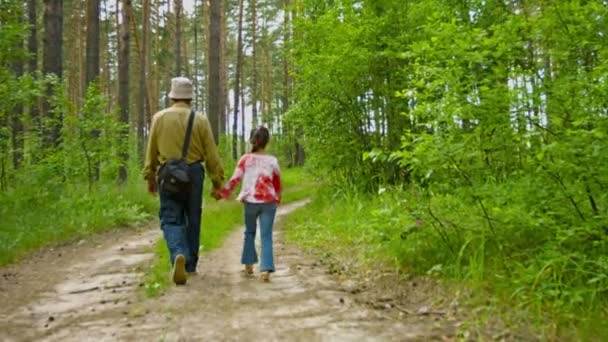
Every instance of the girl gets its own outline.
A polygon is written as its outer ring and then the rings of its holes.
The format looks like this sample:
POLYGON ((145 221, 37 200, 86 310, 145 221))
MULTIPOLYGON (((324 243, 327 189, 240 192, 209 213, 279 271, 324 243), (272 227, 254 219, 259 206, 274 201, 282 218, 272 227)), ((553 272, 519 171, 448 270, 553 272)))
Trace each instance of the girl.
POLYGON ((270 273, 274 272, 272 237, 273 225, 277 207, 281 198, 281 186, 279 165, 275 157, 266 153, 265 150, 270 138, 268 129, 262 126, 252 132, 250 139, 253 151, 242 156, 238 163, 233 175, 223 188, 216 196, 220 198, 228 198, 239 182, 244 181, 237 199, 244 203, 245 235, 241 261, 245 266, 244 274, 253 275, 253 264, 259 262, 255 247, 255 239, 258 217, 260 222, 261 246, 261 261, 259 267, 262 281, 269 281, 270 273))

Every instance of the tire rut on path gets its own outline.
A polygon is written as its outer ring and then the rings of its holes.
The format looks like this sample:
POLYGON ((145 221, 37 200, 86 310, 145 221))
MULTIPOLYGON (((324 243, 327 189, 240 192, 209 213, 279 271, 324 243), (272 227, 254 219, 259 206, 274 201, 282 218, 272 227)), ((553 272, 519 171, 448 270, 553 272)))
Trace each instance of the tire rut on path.
MULTIPOLYGON (((54 284, 49 284, 40 294, 32 293, 30 300, 0 313, 0 337, 6 340, 91 341, 214 341, 219 340, 242 341, 258 340, 271 341, 290 341, 441 340, 446 329, 432 319, 400 320, 384 312, 358 303, 350 293, 314 263, 306 259, 296 247, 283 243, 281 229, 275 229, 275 264, 277 268, 269 283, 262 282, 256 277, 246 277, 241 274, 240 256, 243 237, 241 228, 230 234, 221 248, 202 255, 198 268, 199 274, 190 278, 185 286, 172 287, 158 299, 141 299, 135 290, 142 283, 142 273, 153 255, 146 250, 161 235, 157 227, 123 237, 118 244, 113 238, 84 255, 81 255, 70 263, 49 266, 49 271, 59 275, 54 284)), ((305 200, 279 207, 277 224, 281 228, 280 218, 305 205, 305 200)), ((3 293, 11 290, 0 283, 3 293)))

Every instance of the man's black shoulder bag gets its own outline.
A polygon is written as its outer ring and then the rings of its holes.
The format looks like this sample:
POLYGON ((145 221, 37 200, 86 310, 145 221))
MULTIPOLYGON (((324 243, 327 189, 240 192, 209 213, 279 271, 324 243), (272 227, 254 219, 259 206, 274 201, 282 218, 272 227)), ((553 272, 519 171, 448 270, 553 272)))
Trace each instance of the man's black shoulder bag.
POLYGON ((172 195, 188 194, 191 190, 191 179, 188 164, 186 158, 190 142, 195 112, 191 111, 182 150, 181 159, 169 159, 161 166, 158 177, 159 179, 159 191, 172 195))

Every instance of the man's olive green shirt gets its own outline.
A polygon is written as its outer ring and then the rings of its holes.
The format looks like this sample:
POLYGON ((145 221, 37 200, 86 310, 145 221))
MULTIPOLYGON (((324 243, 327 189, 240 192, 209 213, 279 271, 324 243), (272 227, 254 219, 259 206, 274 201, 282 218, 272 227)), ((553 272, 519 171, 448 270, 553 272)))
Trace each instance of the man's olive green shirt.
MULTIPOLYGON (((147 147, 146 157, 143 175, 146 180, 155 180, 158 168, 169 159, 180 159, 189 117, 191 110, 187 104, 177 103, 153 116, 149 140, 147 147)), ((208 173, 211 178, 214 188, 221 188, 224 181, 224 172, 208 119, 203 115, 196 113, 193 125, 191 139, 186 159, 188 163, 204 162, 208 173)))

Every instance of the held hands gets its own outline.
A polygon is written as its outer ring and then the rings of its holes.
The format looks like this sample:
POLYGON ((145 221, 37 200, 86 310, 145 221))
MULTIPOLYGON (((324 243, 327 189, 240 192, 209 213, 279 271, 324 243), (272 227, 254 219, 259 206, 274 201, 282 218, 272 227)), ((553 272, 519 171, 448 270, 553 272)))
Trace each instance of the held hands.
POLYGON ((153 179, 148 179, 148 183, 147 188, 148 188, 148 192, 153 195, 157 192, 156 185, 156 181, 153 179))
POLYGON ((216 200, 220 200, 224 198, 221 193, 221 189, 216 189, 214 188, 211 193, 212 197, 216 199, 216 200))

